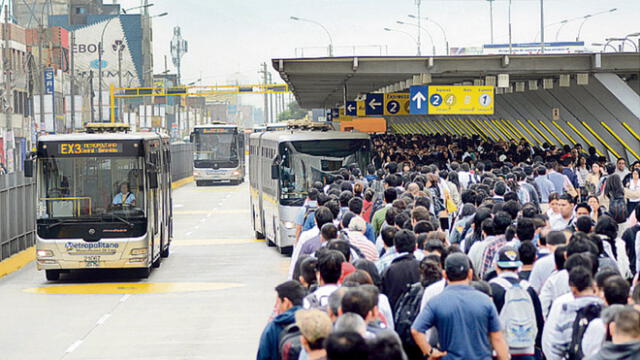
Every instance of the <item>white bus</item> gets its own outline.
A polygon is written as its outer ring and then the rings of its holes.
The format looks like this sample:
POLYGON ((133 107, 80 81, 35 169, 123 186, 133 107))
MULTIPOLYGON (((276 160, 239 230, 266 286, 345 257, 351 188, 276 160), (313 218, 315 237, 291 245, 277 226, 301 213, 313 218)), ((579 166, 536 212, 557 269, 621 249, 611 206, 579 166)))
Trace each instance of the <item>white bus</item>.
POLYGON ((228 182, 236 185, 244 181, 245 169, 244 132, 235 125, 219 123, 205 125, 196 125, 191 134, 190 139, 194 146, 194 153, 193 174, 197 187, 207 183, 222 182, 228 182))
POLYGON ((287 130, 283 131, 255 133, 250 135, 249 158, 249 172, 253 226, 257 238, 266 238, 267 244, 276 246, 282 254, 290 252, 295 238, 295 218, 305 200, 309 187, 316 181, 324 182, 327 177, 334 174, 343 167, 356 163, 360 169, 365 169, 370 160, 371 143, 369 135, 364 133, 352 133, 333 131, 287 130))
MULTIPOLYGON (((48 135, 40 137, 37 144, 36 161, 37 206, 36 261, 37 270, 46 270, 46 278, 51 281, 59 279, 61 273, 74 269, 117 268, 134 268, 139 270, 142 277, 147 277, 152 266, 159 267, 161 257, 169 257, 169 247, 172 236, 170 146, 168 137, 151 133, 130 134, 122 133, 48 135)), ((25 163, 25 175, 33 176, 33 163, 29 159, 25 163)))

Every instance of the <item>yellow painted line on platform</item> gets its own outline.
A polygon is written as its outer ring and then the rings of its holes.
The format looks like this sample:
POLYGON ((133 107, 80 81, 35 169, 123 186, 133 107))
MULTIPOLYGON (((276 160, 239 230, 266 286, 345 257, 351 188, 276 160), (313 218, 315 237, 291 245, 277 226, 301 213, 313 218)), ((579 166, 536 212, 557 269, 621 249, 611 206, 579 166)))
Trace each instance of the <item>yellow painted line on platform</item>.
POLYGON ((245 209, 232 209, 228 210, 185 210, 173 211, 173 215, 198 215, 219 214, 238 214, 249 213, 249 210, 245 209))
POLYGON ((105 283, 83 284, 57 285, 37 287, 24 289, 25 292, 40 294, 61 295, 98 294, 140 294, 163 293, 190 292, 213 291, 242 287, 246 285, 239 283, 207 282, 187 282, 181 283, 177 282, 155 283, 142 283, 105 283))
POLYGON ((194 181, 193 175, 176 181, 172 183, 172 189, 176 189, 189 183, 194 181))
POLYGON ((23 251, 19 252, 4 260, 0 262, 0 278, 12 273, 18 270, 26 265, 30 262, 34 260, 36 256, 35 251, 35 247, 32 246, 23 251))
POLYGON ((253 243, 260 240, 249 238, 240 239, 236 238, 232 238, 228 239, 210 239, 174 240, 171 242, 171 246, 177 247, 190 246, 199 246, 222 245, 245 244, 249 243, 253 243))

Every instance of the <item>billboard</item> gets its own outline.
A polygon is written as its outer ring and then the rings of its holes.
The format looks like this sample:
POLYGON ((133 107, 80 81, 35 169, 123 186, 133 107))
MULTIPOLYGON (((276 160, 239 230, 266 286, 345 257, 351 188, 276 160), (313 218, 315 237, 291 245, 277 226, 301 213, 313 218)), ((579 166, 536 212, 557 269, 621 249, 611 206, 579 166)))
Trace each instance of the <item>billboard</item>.
POLYGON ((73 49, 75 57, 75 71, 77 76, 88 78, 92 72, 94 89, 98 89, 98 73, 101 68, 103 80, 103 91, 111 85, 118 87, 120 76, 123 87, 136 87, 141 86, 143 69, 142 36, 142 30, 141 15, 137 14, 129 15, 87 15, 87 25, 68 25, 68 15, 49 16, 49 23, 53 26, 59 26, 75 32, 75 43, 73 49), (99 61, 99 48, 103 49, 101 65, 99 61))

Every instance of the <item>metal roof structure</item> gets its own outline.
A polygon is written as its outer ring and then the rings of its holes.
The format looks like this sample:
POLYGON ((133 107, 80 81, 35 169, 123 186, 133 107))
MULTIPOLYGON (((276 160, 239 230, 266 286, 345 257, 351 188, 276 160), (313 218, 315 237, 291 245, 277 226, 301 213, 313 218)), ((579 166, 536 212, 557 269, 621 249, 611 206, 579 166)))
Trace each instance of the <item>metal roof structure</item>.
POLYGON ((510 82, 548 79, 558 79, 560 74, 577 74, 614 73, 623 77, 636 76, 640 71, 640 53, 585 53, 580 54, 518 55, 448 56, 422 57, 347 57, 272 59, 272 65, 293 92, 300 106, 304 108, 326 108, 344 104, 344 100, 352 100, 365 93, 380 91, 389 86, 394 87, 393 91, 406 90, 416 75, 426 76, 432 84, 478 84, 489 76, 508 74, 510 82))

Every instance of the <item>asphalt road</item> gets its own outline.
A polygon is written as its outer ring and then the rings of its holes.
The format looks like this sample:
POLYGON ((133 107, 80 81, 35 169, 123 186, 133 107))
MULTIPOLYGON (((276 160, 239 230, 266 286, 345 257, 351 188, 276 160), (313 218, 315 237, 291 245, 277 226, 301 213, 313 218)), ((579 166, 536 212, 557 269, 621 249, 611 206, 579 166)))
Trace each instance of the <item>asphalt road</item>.
POLYGON ((46 282, 43 272, 38 272, 32 263, 0 280, 0 359, 84 359, 249 359, 255 357, 259 336, 275 304, 274 287, 285 279, 289 260, 253 237, 250 218, 248 185, 199 187, 191 183, 174 191, 174 240, 169 258, 163 260, 160 268, 154 269, 148 279, 140 280, 127 271, 81 271, 63 275, 59 282, 46 282))

